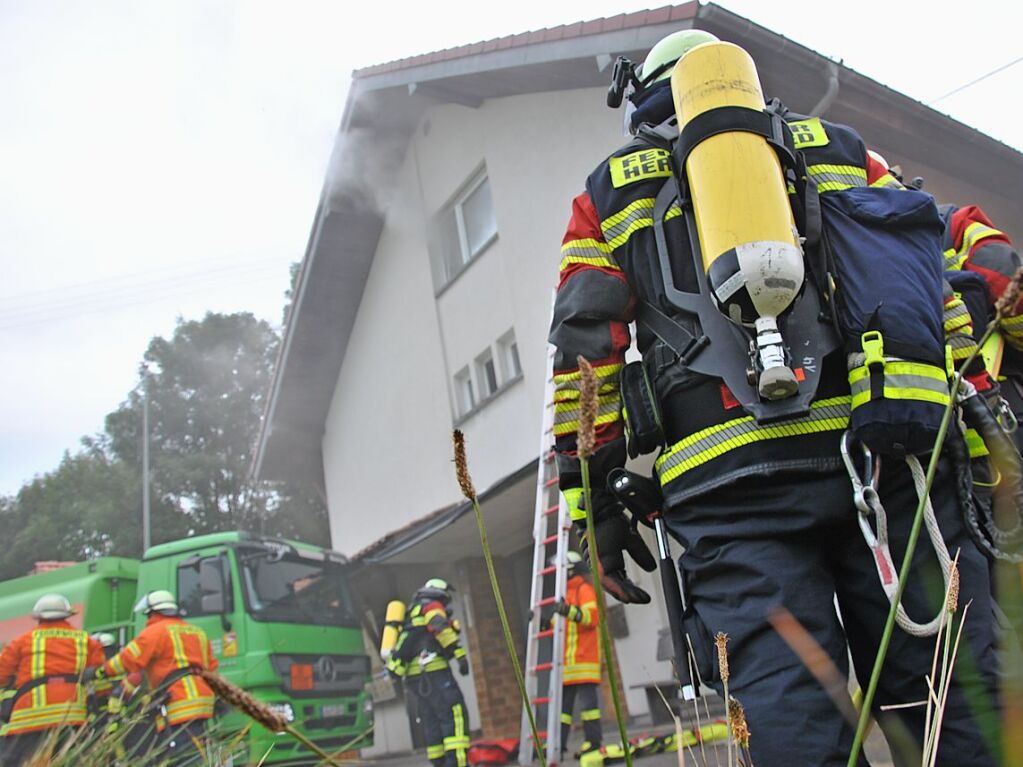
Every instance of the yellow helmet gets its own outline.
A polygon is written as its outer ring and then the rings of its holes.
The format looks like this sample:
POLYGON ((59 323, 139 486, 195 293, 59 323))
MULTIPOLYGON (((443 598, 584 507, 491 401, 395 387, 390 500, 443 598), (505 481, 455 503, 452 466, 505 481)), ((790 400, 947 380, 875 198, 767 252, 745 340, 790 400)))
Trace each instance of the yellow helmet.
POLYGON ((652 47, 644 61, 638 74, 644 86, 648 86, 663 79, 670 77, 673 66, 687 52, 698 45, 719 40, 716 36, 703 30, 693 29, 688 29, 672 33, 663 38, 652 47))

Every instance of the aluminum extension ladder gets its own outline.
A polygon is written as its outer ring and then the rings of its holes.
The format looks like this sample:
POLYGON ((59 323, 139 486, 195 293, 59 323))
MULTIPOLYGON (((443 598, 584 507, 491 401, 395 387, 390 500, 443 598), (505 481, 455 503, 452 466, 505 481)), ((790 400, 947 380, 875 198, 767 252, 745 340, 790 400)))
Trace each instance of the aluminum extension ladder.
MULTIPOLYGON (((548 345, 543 415, 538 466, 533 536, 534 546, 530 601, 531 615, 527 631, 525 674, 526 691, 531 702, 548 766, 560 763, 561 737, 560 719, 562 702, 564 619, 552 617, 550 625, 541 626, 541 615, 545 608, 566 597, 567 557, 571 524, 566 506, 559 492, 554 446, 554 346, 548 345)), ((519 765, 534 765, 535 757, 527 713, 524 709, 522 716, 519 755, 519 765)))

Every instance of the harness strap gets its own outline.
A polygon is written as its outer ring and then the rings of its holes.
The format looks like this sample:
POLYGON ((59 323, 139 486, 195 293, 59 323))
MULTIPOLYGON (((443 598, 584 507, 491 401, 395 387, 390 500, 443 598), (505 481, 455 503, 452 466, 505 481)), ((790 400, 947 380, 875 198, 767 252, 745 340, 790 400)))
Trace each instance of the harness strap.
POLYGON ((52 675, 34 678, 29 680, 19 687, 16 690, 11 696, 5 699, 0 707, 0 718, 4 721, 8 721, 18 700, 26 694, 37 688, 50 682, 60 681, 77 684, 81 684, 81 678, 77 675, 52 675))

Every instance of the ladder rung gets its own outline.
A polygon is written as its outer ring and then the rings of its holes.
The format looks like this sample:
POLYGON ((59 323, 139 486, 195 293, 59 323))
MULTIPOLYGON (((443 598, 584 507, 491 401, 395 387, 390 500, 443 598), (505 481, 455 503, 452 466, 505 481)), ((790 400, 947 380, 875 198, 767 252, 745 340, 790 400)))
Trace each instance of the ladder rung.
POLYGON ((553 573, 557 570, 557 566, 552 565, 542 569, 538 574, 538 577, 542 577, 553 573))
POLYGON ((547 671, 553 668, 553 663, 549 662, 541 663, 536 665, 534 669, 535 672, 547 671))
POLYGON ((543 696, 545 697, 539 697, 531 699, 534 705, 543 705, 549 703, 550 701, 549 697, 543 696))
POLYGON ((543 509, 542 513, 546 516, 548 516, 558 511, 560 506, 557 504, 550 507, 543 509))
POLYGON ((554 633, 554 629, 548 629, 536 633, 535 636, 538 639, 552 637, 554 633))
POLYGON ((547 545, 558 540, 560 533, 555 533, 543 539, 543 545, 547 545))
POLYGON ((541 607, 553 604, 557 601, 557 598, 553 596, 541 599, 536 605, 536 607, 541 607))
POLYGON ((554 450, 550 450, 545 454, 544 459, 545 462, 549 462, 554 459, 556 454, 554 450))
POLYGON ((546 488, 552 487, 557 485, 559 481, 559 477, 555 476, 555 477, 545 481, 543 486, 546 488))
MULTIPOLYGON (((537 734, 541 739, 545 738, 547 734, 547 730, 539 730, 537 734)), ((529 738, 532 740, 532 735, 530 732, 529 738)))

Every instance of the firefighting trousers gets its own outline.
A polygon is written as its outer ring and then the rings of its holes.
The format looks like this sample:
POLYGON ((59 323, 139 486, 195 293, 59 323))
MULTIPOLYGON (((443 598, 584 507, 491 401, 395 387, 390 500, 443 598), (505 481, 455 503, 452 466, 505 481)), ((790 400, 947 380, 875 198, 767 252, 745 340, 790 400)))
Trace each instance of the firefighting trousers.
MULTIPOLYGON (((53 730, 42 730, 0 737, 0 766, 5 767, 19 767, 28 762, 44 742, 53 736, 53 730)), ((59 746, 59 740, 53 744, 55 751, 59 746)))
POLYGON ((167 760, 168 767, 183 767, 204 764, 208 761, 205 756, 209 749, 208 736, 208 719, 190 721, 177 725, 170 725, 162 732, 157 740, 155 755, 161 760, 167 760))
MULTIPOLYGON (((747 480, 692 500, 668 513, 665 522, 686 548, 679 562, 689 602, 683 624, 693 644, 700 675, 721 691, 714 637, 721 631, 728 635, 729 693, 745 707, 752 760, 759 767, 806 765, 844 767, 851 749, 853 731, 816 680, 768 621, 775 609, 786 608, 802 625, 848 678, 847 649, 863 688, 869 679, 890 605, 858 525, 849 478, 844 473, 780 474, 747 480)), ((942 460, 930 495, 939 526, 962 575, 958 615, 969 605, 942 727, 938 764, 947 767, 994 767, 998 740, 997 668, 993 612, 987 563, 966 534, 948 465, 942 460)), ((872 708, 893 748, 896 765, 919 764, 926 709, 922 706, 882 712, 879 707, 925 701, 936 639, 913 637, 895 627, 872 708)), ((897 568, 901 564, 918 500, 905 461, 885 458, 883 462, 879 492, 887 512, 891 553, 897 568)), ((910 617, 920 622, 934 618, 945 596, 937 560, 924 532, 918 543, 902 602, 910 617)))
POLYGON ((574 702, 578 700, 580 707, 580 715, 583 725, 584 741, 588 744, 586 750, 602 746, 602 736, 601 715, 598 694, 598 683, 579 683, 578 684, 564 685, 562 689, 561 748, 563 752, 567 750, 568 739, 573 719, 574 702))
POLYGON ((407 690, 414 696, 415 706, 427 747, 427 757, 435 767, 467 767, 467 752, 469 747, 468 722, 463 695, 451 671, 445 669, 423 673, 407 681, 407 690))

